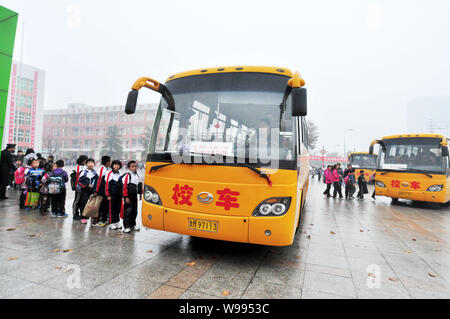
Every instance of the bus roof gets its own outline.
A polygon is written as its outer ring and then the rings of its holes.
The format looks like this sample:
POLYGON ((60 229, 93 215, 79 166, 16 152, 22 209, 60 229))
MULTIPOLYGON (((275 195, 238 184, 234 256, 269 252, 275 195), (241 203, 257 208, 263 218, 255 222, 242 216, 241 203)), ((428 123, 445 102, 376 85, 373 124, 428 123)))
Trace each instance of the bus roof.
POLYGON ((446 137, 441 134, 402 134, 398 135, 394 135, 383 137, 382 140, 388 139, 401 138, 421 137, 428 138, 435 138, 446 139, 446 137))
POLYGON ((193 70, 178 73, 170 76, 165 80, 168 82, 175 79, 180 78, 197 75, 210 74, 219 73, 242 72, 246 72, 265 73, 282 75, 288 77, 292 77, 292 73, 290 69, 278 67, 264 66, 225 66, 221 67, 206 68, 193 70))

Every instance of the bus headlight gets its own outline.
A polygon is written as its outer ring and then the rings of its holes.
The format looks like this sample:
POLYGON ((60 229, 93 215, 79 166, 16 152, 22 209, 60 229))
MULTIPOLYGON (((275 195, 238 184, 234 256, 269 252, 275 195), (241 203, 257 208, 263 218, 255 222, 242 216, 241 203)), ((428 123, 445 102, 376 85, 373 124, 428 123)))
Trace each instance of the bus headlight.
POLYGON ((291 201, 291 197, 277 197, 275 198, 270 198, 265 200, 259 204, 253 212, 252 216, 280 216, 284 214, 288 211, 291 201))
POLYGON ((159 194, 157 193, 155 189, 150 186, 146 185, 144 187, 144 200, 150 203, 157 205, 162 205, 159 194))
POLYGON ((375 183, 377 187, 386 188, 385 184, 383 182, 379 181, 375 181, 375 183))
POLYGON ((434 185, 430 186, 427 190, 427 191, 432 192, 438 192, 442 191, 443 187, 443 185, 434 185))

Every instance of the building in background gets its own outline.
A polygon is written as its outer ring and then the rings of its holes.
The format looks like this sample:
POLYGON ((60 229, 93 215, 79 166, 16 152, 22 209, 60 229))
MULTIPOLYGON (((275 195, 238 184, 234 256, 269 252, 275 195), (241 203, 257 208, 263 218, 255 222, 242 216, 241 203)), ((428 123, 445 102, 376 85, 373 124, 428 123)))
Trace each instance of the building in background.
POLYGON ((44 100, 45 76, 45 71, 32 66, 14 61, 12 66, 8 105, 6 112, 5 131, 3 138, 3 144, 10 143, 17 144, 16 150, 23 149, 32 148, 37 151, 41 149, 42 145, 43 118, 44 100))
POLYGON ((408 104, 407 109, 407 123, 408 133, 437 133, 449 136, 450 122, 450 96, 439 96, 437 97, 423 97, 415 99, 408 104))
POLYGON ((120 156, 122 160, 135 159, 140 161, 145 159, 157 108, 157 104, 141 104, 137 106, 136 113, 132 115, 124 114, 124 105, 94 107, 89 105, 74 103, 63 109, 45 110, 44 119, 44 131, 42 145, 42 151, 46 154, 51 154, 67 160, 73 160, 83 154, 98 160, 103 155, 111 155, 108 151, 104 150, 106 141, 113 135, 121 144, 122 152, 120 156))
MULTIPOLYGON (((16 29, 18 18, 18 14, 0 5, 0 79, 0 141, 3 141, 4 129, 4 124, 7 117, 8 88, 9 88, 11 67, 15 38, 16 29)), ((1 149, 2 149, 7 145, 2 142, 1 149)))

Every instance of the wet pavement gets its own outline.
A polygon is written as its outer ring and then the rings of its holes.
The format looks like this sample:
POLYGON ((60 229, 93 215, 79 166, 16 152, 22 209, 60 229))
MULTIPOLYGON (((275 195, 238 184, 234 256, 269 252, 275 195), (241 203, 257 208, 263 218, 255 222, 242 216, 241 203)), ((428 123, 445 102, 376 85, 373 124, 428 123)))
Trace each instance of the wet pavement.
MULTIPOLYGON (((19 210, 17 203, 18 194, 9 191, 10 200, 0 201, 0 298, 400 298, 450 298, 450 209, 426 205, 414 206, 408 201, 393 206, 387 198, 356 200, 325 199, 321 195, 325 185, 313 179, 311 183, 301 226, 292 247, 271 247, 209 240, 147 229, 128 234, 74 222, 71 217, 55 218, 40 216, 38 212, 19 210)), ((73 193, 69 191, 66 208, 70 214, 73 193)))

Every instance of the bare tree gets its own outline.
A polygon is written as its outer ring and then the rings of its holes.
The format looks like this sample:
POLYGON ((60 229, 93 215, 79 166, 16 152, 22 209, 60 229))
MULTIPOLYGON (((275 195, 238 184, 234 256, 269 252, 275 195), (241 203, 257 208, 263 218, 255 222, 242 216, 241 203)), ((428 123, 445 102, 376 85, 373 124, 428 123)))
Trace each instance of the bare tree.
POLYGON ((319 129, 317 125, 312 121, 311 120, 307 120, 307 130, 308 142, 308 146, 309 150, 312 150, 316 148, 319 136, 319 129))

